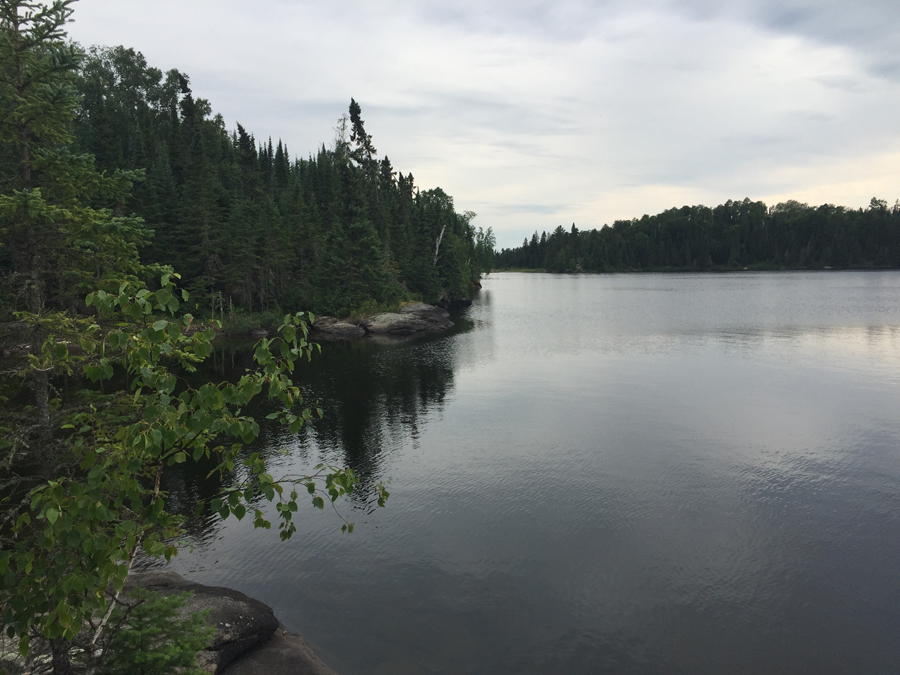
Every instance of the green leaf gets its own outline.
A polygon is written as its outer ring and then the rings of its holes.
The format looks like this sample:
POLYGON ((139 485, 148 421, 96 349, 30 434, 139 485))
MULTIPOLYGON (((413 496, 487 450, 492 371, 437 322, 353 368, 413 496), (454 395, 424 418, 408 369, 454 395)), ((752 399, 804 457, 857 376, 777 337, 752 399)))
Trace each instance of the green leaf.
POLYGON ((168 326, 169 322, 166 320, 159 320, 153 323, 153 331, 162 331, 168 326))
POLYGON ((60 513, 55 507, 50 507, 46 509, 45 515, 47 519, 51 524, 55 523, 59 519, 60 513))

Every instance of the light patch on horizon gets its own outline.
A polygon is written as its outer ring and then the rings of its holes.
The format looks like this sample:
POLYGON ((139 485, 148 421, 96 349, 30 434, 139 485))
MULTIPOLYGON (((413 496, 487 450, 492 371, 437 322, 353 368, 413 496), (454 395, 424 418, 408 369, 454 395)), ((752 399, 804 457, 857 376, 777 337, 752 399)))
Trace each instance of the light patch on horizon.
POLYGON ((644 3, 603 2, 448 3, 348 2, 341 5, 273 0, 250 4, 226 0, 80 0, 70 34, 82 43, 124 44, 144 53, 151 65, 187 72, 196 95, 209 99, 231 128, 239 121, 260 139, 282 138, 295 155, 305 156, 331 141, 336 121, 355 97, 377 148, 423 189, 440 187, 453 196, 456 209, 477 211, 476 225, 494 228, 500 246, 515 246, 532 233, 575 224, 584 229, 688 204, 715 204, 746 197, 772 204, 786 199, 864 207, 874 195, 892 202, 900 196, 900 73, 891 46, 900 29, 900 8, 874 0, 845 10, 805 3, 708 3, 698 0, 644 3))

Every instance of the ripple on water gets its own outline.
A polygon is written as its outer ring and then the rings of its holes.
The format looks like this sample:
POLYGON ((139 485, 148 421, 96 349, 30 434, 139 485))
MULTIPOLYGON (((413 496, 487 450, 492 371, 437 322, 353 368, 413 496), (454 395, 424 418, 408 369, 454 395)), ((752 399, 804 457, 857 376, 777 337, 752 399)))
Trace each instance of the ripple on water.
MULTIPOLYGON (((176 564, 195 568, 200 580, 233 585, 270 603, 289 627, 302 631, 341 673, 685 673, 698 674, 831 672, 872 674, 896 671, 900 622, 900 452, 900 273, 881 275, 618 275, 598 277, 492 276, 469 313, 473 329, 439 339, 393 347, 325 349, 322 368, 303 384, 310 400, 321 398, 327 415, 294 445, 299 460, 270 455, 273 468, 289 469, 325 461, 353 465, 367 481, 391 480, 389 508, 371 513, 371 491, 343 510, 358 526, 353 536, 341 536, 336 518, 304 508, 296 515, 299 534, 286 544, 246 523, 199 523, 196 552, 176 564)), ((290 445, 293 440, 272 432, 269 443, 290 445)))

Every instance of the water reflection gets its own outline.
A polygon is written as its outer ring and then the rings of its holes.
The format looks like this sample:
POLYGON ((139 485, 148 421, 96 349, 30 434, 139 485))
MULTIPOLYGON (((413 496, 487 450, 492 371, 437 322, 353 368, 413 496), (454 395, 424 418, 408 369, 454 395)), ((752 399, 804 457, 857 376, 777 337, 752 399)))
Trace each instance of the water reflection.
POLYGON ((341 343, 324 346, 322 354, 298 370, 307 397, 318 399, 326 415, 308 428, 308 434, 320 449, 364 475, 378 474, 379 457, 384 453, 401 446, 407 436, 417 442, 422 417, 440 413, 448 393, 453 388, 456 340, 433 339, 411 344, 399 345, 393 344, 341 343))
MULTIPOLYGON (((378 498, 371 486, 382 479, 381 458, 409 442, 416 448, 423 421, 442 412, 444 401, 453 388, 459 340, 473 325, 463 309, 454 315, 455 327, 447 334, 403 339, 326 342, 312 360, 299 363, 295 378, 302 391, 306 406, 317 405, 325 415, 304 427, 298 435, 291 435, 283 426, 262 419, 268 411, 264 400, 258 400, 247 410, 261 423, 258 441, 245 449, 245 455, 256 451, 268 462, 271 473, 303 473, 319 462, 351 467, 360 478, 360 488, 350 500, 363 508, 378 498)), ((165 473, 162 488, 169 493, 169 508, 187 518, 187 532, 195 542, 203 542, 217 526, 217 518, 208 513, 193 518, 197 505, 215 498, 222 489, 244 477, 240 466, 230 475, 209 474, 216 465, 211 461, 175 466, 165 473)), ((255 341, 246 339, 219 339, 206 367, 194 376, 198 381, 210 378, 236 380, 253 365, 252 350, 255 341)))
MULTIPOLYGON (((353 537, 336 537, 334 523, 310 508, 297 514, 300 536, 285 545, 232 520, 204 530, 203 546, 175 566, 204 582, 236 587, 269 603, 288 626, 303 633, 330 665, 344 675, 379 673, 543 673, 714 674, 822 672, 871 675, 893 672, 900 661, 900 590, 896 574, 900 564, 900 273, 718 275, 492 276, 468 314, 472 330, 401 345, 334 345, 300 374, 305 394, 321 400, 327 415, 296 440, 269 426, 260 442, 274 467, 289 469, 323 459, 352 465, 368 480, 392 479, 389 508, 360 516, 353 537), (276 452, 288 444, 295 449, 290 458, 276 452)), ((182 492, 200 494, 210 486, 185 479, 182 492)))

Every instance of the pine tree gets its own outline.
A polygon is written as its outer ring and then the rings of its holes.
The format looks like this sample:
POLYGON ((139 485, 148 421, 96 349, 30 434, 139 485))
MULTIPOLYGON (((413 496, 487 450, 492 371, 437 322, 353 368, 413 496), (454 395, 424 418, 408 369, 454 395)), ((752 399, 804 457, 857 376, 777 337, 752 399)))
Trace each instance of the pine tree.
MULTIPOLYGON (((123 206, 135 175, 122 172, 98 174, 91 156, 73 154, 71 129, 77 98, 73 82, 82 54, 71 44, 65 42, 63 27, 71 14, 73 0, 58 0, 49 6, 22 0, 0 0, 0 220, 4 245, 0 248, 3 297, 0 301, 0 314, 19 308, 38 318, 53 310, 70 309, 92 288, 116 289, 121 282, 142 273, 136 250, 149 236, 138 219, 114 215, 112 210, 97 210, 88 205, 96 199, 123 206)), ((29 336, 32 364, 30 380, 37 412, 36 428, 41 446, 48 447, 51 430, 49 402, 49 378, 51 370, 42 353, 45 334, 34 321, 29 336)))
POLYGON ((129 592, 129 596, 111 617, 111 624, 118 627, 112 640, 107 649, 108 654, 100 671, 101 675, 205 675, 206 671, 197 666, 197 655, 199 651, 208 647, 214 634, 214 627, 206 625, 204 614, 195 612, 183 617, 183 610, 191 594, 185 593, 166 596, 153 593, 138 587, 129 592))

